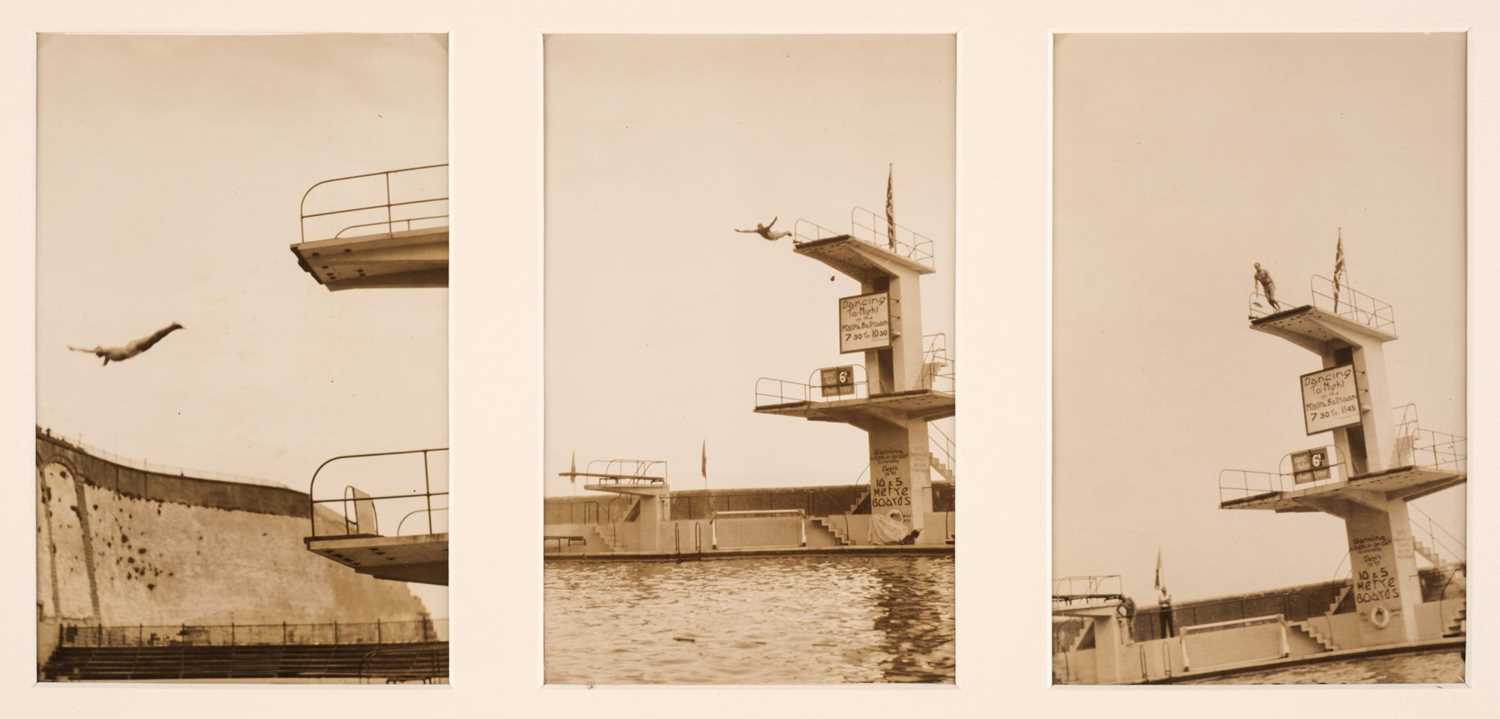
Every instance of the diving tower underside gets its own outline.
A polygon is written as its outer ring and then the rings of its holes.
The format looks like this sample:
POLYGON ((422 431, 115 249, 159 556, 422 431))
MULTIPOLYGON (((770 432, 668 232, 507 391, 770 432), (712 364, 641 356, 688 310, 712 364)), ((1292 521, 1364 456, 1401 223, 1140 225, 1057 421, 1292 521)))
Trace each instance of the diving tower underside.
POLYGON ((877 278, 895 276, 903 271, 922 275, 934 273, 931 265, 886 249, 851 235, 844 234, 825 238, 798 242, 794 246, 794 252, 819 261, 863 283, 868 283, 877 278))
POLYGON ((1336 313, 1315 305, 1303 305, 1250 319, 1251 328, 1286 340, 1317 353, 1330 342, 1338 342, 1353 346, 1364 346, 1372 343, 1396 340, 1394 320, 1368 313, 1354 314, 1348 310, 1336 313))
POLYGON ((337 237, 294 244, 290 248, 302 268, 331 291, 374 288, 427 288, 448 287, 448 226, 433 227, 351 237, 337 237))
POLYGON ((1263 492, 1221 501, 1220 509, 1244 509, 1271 510, 1279 513, 1292 512, 1326 512, 1331 502, 1343 502, 1364 503, 1367 494, 1374 494, 1391 499, 1413 500, 1466 482, 1466 473, 1410 466, 1350 477, 1346 480, 1300 489, 1263 492))
POLYGON ((908 391, 871 395, 867 397, 839 400, 806 400, 760 405, 755 408, 755 413, 799 417, 814 421, 846 423, 864 428, 882 424, 898 425, 909 420, 933 421, 953 417, 956 410, 955 396, 951 393, 930 389, 916 389, 908 391))
POLYGON ((448 585, 448 533, 401 536, 359 535, 316 536, 303 538, 308 550, 351 568, 357 572, 381 579, 441 585, 448 585))

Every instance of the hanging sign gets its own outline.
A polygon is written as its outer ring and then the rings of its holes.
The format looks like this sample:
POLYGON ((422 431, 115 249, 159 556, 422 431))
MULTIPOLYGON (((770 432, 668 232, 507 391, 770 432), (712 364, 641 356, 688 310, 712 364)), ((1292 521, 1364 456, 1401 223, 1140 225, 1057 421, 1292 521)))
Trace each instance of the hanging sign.
POLYGON ((889 295, 887 291, 839 298, 840 353, 848 353, 891 347, 891 317, 889 295))
POLYGON ((1300 379, 1306 432, 1310 435, 1361 424, 1361 410, 1355 368, 1350 364, 1302 375, 1300 379))

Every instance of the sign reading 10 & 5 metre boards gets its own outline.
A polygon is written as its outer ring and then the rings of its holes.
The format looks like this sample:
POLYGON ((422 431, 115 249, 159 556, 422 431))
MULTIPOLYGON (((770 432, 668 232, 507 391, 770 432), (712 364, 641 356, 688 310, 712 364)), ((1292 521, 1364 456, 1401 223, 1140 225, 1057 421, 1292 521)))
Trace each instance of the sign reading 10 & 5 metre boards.
POLYGON ((868 294, 839 298, 840 353, 850 353, 873 349, 883 349, 891 346, 891 321, 889 296, 887 292, 877 292, 868 294))
POLYGON ((1306 434, 1312 435, 1328 431, 1357 425, 1361 423, 1360 404, 1355 368, 1352 364, 1330 368, 1300 376, 1306 434))

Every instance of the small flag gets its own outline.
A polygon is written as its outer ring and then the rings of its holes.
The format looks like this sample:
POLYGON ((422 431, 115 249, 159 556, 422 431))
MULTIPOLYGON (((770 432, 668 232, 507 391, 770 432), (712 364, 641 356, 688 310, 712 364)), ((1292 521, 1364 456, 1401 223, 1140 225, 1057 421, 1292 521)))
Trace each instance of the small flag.
POLYGON ((888 175, 886 205, 885 209, 888 235, 888 246, 890 250, 894 252, 896 248, 896 242, 895 238, 896 230, 894 219, 893 182, 893 162, 888 167, 888 175))
POLYGON ((701 474, 706 484, 707 478, 707 466, 706 445, 706 441, 705 439, 702 446, 701 463, 701 474))
POLYGON ((1345 257, 1342 245, 1341 226, 1338 231, 1338 235, 1335 264, 1333 276, 1333 305, 1335 315, 1338 311, 1339 303, 1339 297, 1342 277, 1345 273, 1345 257))
POLYGON ((1162 568, 1162 556, 1161 549, 1159 548, 1156 562, 1155 579, 1155 588, 1159 589, 1163 587, 1162 568))

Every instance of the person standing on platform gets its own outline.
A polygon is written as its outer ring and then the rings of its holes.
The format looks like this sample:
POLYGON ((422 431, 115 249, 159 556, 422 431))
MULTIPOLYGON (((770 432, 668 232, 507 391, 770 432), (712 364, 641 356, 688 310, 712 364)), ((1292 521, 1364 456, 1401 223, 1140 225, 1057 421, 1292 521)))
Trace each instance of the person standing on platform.
POLYGON ((1264 295, 1274 311, 1280 311, 1280 307, 1279 303, 1275 297, 1275 283, 1268 271, 1262 268, 1259 262, 1254 263, 1255 270, 1254 279, 1260 286, 1264 295))
POLYGON ((1159 615, 1161 619, 1162 639, 1168 639, 1173 636, 1175 629, 1172 614, 1172 605, 1170 593, 1163 583, 1162 555, 1159 548, 1156 566, 1155 585, 1159 595, 1159 615))

